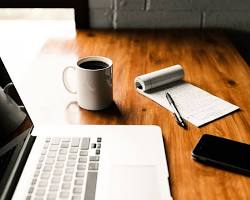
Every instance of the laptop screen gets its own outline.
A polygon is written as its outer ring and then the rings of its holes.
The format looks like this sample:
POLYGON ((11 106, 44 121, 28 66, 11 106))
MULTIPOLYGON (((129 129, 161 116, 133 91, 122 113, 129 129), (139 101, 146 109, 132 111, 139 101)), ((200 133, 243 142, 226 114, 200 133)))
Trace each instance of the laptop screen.
POLYGON ((33 124, 25 110, 25 109, 21 100, 2 61, 0 57, 0 194, 2 194, 7 181, 10 175, 22 148, 24 144, 25 140, 31 129, 33 124))

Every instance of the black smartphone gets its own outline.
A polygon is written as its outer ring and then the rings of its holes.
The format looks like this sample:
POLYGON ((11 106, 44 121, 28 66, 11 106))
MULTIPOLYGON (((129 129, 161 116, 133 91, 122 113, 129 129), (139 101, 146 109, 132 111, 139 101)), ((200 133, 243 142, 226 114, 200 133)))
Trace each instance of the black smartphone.
POLYGON ((219 137, 207 134, 204 134, 199 141, 195 147, 192 152, 192 157, 196 160, 205 164, 207 164, 224 169, 250 176, 250 145, 219 137))

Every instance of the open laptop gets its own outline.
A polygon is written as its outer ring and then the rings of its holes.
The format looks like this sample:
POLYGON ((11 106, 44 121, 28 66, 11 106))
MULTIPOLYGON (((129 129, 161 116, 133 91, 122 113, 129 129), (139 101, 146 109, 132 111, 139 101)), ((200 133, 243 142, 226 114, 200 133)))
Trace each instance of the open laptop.
MULTIPOLYGON (((161 130, 158 126, 120 125, 74 125, 52 126, 42 126, 34 127, 32 122, 27 113, 27 117, 24 121, 13 133, 9 133, 9 137, 1 139, 0 148, 0 199, 16 199, 20 200, 25 199, 62 199, 103 200, 166 200, 171 199, 169 184, 169 176, 161 130)), ((7 73, 3 65, 1 71, 7 73)))

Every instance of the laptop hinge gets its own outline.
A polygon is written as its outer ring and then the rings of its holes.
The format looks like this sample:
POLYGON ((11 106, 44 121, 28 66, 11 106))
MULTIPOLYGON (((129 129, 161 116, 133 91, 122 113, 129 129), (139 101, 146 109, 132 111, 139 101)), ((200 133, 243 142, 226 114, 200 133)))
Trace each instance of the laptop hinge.
MULTIPOLYGON (((4 189, 2 194, 1 195, 0 200, 12 199, 11 198, 12 196, 17 184, 20 177, 23 169, 32 147, 36 138, 36 137, 29 134, 28 134, 21 149, 16 161, 15 165, 14 165, 4 189)), ((32 128, 28 130, 31 134, 33 127, 32 128)))

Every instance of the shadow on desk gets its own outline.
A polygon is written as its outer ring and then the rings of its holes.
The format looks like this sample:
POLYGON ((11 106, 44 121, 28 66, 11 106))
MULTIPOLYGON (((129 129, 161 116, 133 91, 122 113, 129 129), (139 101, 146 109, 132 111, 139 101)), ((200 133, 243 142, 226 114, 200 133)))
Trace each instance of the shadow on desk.
POLYGON ((88 112, 93 112, 99 115, 106 117, 111 117, 122 118, 122 114, 119 108, 115 102, 113 102, 110 106, 103 110, 97 111, 90 111, 88 112))

